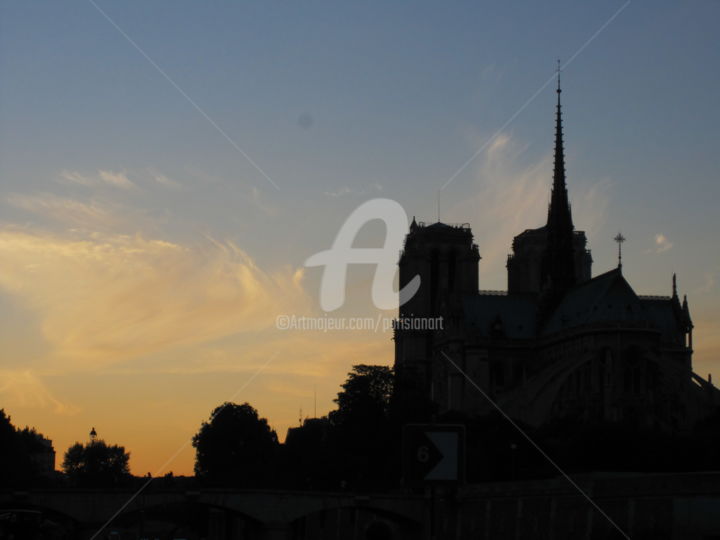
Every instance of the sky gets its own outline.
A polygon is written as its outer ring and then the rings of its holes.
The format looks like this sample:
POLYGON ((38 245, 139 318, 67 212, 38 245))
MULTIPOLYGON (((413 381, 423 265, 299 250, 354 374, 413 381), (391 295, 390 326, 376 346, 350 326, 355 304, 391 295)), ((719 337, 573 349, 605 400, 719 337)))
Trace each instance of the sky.
MULTIPOLYGON (((188 441, 219 403, 249 401, 282 437, 302 416, 326 414, 353 363, 393 363, 391 331, 281 331, 275 326, 278 315, 323 316, 318 296, 323 268, 305 268, 307 257, 329 248, 348 215, 363 202, 380 197, 396 200, 410 217, 429 222, 441 221, 470 224, 480 251, 480 289, 506 289, 505 260, 515 233, 544 224, 552 174, 556 58, 561 58, 567 178, 575 226, 587 232, 596 275, 616 266, 615 234, 623 231, 623 272, 638 294, 670 295, 672 272, 677 272, 679 294, 687 294, 695 326, 695 371, 720 376, 719 216, 720 52, 715 33, 720 7, 717 0, 572 2, 346 2, 30 1, 1 0, 0 13, 0 404, 18 426, 31 425, 52 439, 59 458, 74 441, 86 441, 92 426, 105 441, 126 446, 134 474, 191 473, 194 456, 188 441)), ((347 302, 335 315, 377 317, 371 298, 372 268, 350 269, 347 302)), ((382 246, 382 222, 363 227, 357 246, 382 246)))

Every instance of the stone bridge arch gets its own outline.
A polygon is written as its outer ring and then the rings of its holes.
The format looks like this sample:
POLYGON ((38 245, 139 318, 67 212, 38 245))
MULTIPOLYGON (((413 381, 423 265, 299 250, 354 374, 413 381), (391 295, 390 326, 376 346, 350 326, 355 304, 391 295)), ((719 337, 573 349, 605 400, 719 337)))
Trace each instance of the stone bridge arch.
POLYGON ((209 503, 197 498, 186 498, 185 500, 167 501, 149 500, 146 504, 123 511, 113 522, 107 530, 132 531, 148 537, 164 539, 183 538, 189 540, 212 539, 222 540, 231 539, 262 538, 266 524, 236 508, 209 503))
POLYGON ((393 532, 392 539, 410 538, 408 531, 420 530, 425 502, 421 497, 390 495, 360 495, 348 493, 337 493, 212 489, 195 491, 181 490, 147 491, 135 496, 133 491, 121 490, 49 489, 25 492, 0 491, 0 507, 34 509, 48 515, 64 516, 64 522, 76 525, 77 532, 67 538, 89 538, 114 514, 126 504, 126 507, 99 538, 122 538, 121 531, 157 531, 154 537, 165 538, 179 527, 184 527, 182 536, 193 540, 193 536, 224 540, 231 538, 254 538, 267 539, 314 538, 300 535, 297 530, 307 530, 307 524, 329 521, 342 524, 345 519, 343 534, 338 538, 345 538, 351 515, 358 526, 353 525, 358 540, 362 540, 366 527, 375 522, 379 523, 376 529, 388 528, 393 532), (107 536, 114 531, 118 533, 114 536, 107 536))
POLYGON ((28 533, 32 534, 36 532, 42 534, 42 538, 50 540, 62 540, 76 538, 83 525, 79 521, 70 515, 55 509, 25 501, 15 501, 5 500, 0 502, 0 538, 22 538, 28 533))
POLYGON ((290 539, 295 540, 314 540, 318 538, 345 538, 351 540, 415 540, 422 537, 424 524, 417 520, 422 514, 411 517, 377 506, 369 505, 341 505, 317 511, 298 517, 290 523, 290 539))

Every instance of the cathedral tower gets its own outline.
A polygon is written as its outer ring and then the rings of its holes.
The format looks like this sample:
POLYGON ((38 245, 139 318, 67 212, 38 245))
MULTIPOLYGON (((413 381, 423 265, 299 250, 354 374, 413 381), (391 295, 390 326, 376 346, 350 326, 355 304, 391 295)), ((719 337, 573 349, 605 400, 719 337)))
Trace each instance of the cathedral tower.
MULTIPOLYGON (((420 286, 416 294, 399 309, 399 318, 424 318, 431 319, 442 317, 444 329, 461 314, 463 298, 478 293, 478 263, 480 259, 478 247, 474 242, 472 233, 468 225, 451 225, 439 222, 429 225, 418 223, 413 219, 399 262, 399 287, 403 287, 416 276, 420 277, 420 286)), ((432 360, 437 331, 410 329, 396 329, 394 334, 395 344, 395 367, 398 380, 398 396, 406 406, 411 408, 433 393, 430 388, 433 375, 432 360)))
POLYGON ((592 260, 587 244, 585 233, 574 229, 566 182, 560 93, 561 94, 560 82, 558 77, 553 180, 551 196, 546 225, 537 229, 528 229, 513 239, 513 252, 508 258, 508 293, 525 293, 542 294, 548 302, 552 303, 552 298, 557 298, 574 285, 590 279, 592 260))

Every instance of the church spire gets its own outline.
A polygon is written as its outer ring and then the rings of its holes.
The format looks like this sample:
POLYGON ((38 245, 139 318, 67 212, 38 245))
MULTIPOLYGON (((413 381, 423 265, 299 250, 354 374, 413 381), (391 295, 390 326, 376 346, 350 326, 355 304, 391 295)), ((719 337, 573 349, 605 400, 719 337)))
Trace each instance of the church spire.
POLYGON ((566 183, 565 172, 562 124, 560 74, 560 64, 558 61, 558 76, 555 136, 554 169, 551 199, 548 211, 548 218, 546 227, 547 235, 547 243, 544 260, 542 276, 543 288, 552 290, 550 296, 557 297, 576 283, 574 248, 574 231, 566 183))
POLYGON ((561 97, 560 62, 558 60, 557 79, 557 87, 556 124, 555 134, 554 167, 552 193, 550 206, 548 212, 548 227, 552 226, 559 227, 564 229, 568 228, 572 231, 573 227, 566 182, 562 122, 561 97))

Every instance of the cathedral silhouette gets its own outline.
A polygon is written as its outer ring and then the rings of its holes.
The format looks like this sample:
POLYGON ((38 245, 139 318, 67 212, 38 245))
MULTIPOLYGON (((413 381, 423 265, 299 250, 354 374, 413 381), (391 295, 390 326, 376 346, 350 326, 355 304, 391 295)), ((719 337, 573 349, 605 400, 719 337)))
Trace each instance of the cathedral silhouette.
MULTIPOLYGON (((481 257, 469 225, 427 224, 413 220, 399 260, 400 288, 419 274, 422 283, 417 294, 400 308, 399 317, 443 317, 444 329, 429 331, 398 328, 395 332, 395 367, 398 378, 398 397, 406 404, 430 399, 438 412, 458 411, 478 416, 492 411, 491 398, 506 415, 538 428, 556 420, 571 419, 582 422, 618 423, 674 433, 690 428, 720 405, 720 391, 692 371, 693 326, 686 296, 681 303, 673 274, 671 296, 638 296, 622 274, 621 250, 617 267, 591 278, 592 259, 584 232, 574 229, 565 176, 560 84, 558 79, 552 194, 545 226, 526 230, 514 238, 507 264, 508 291, 478 291, 478 263, 481 257)), ((618 234, 619 249, 624 238, 618 234)))

